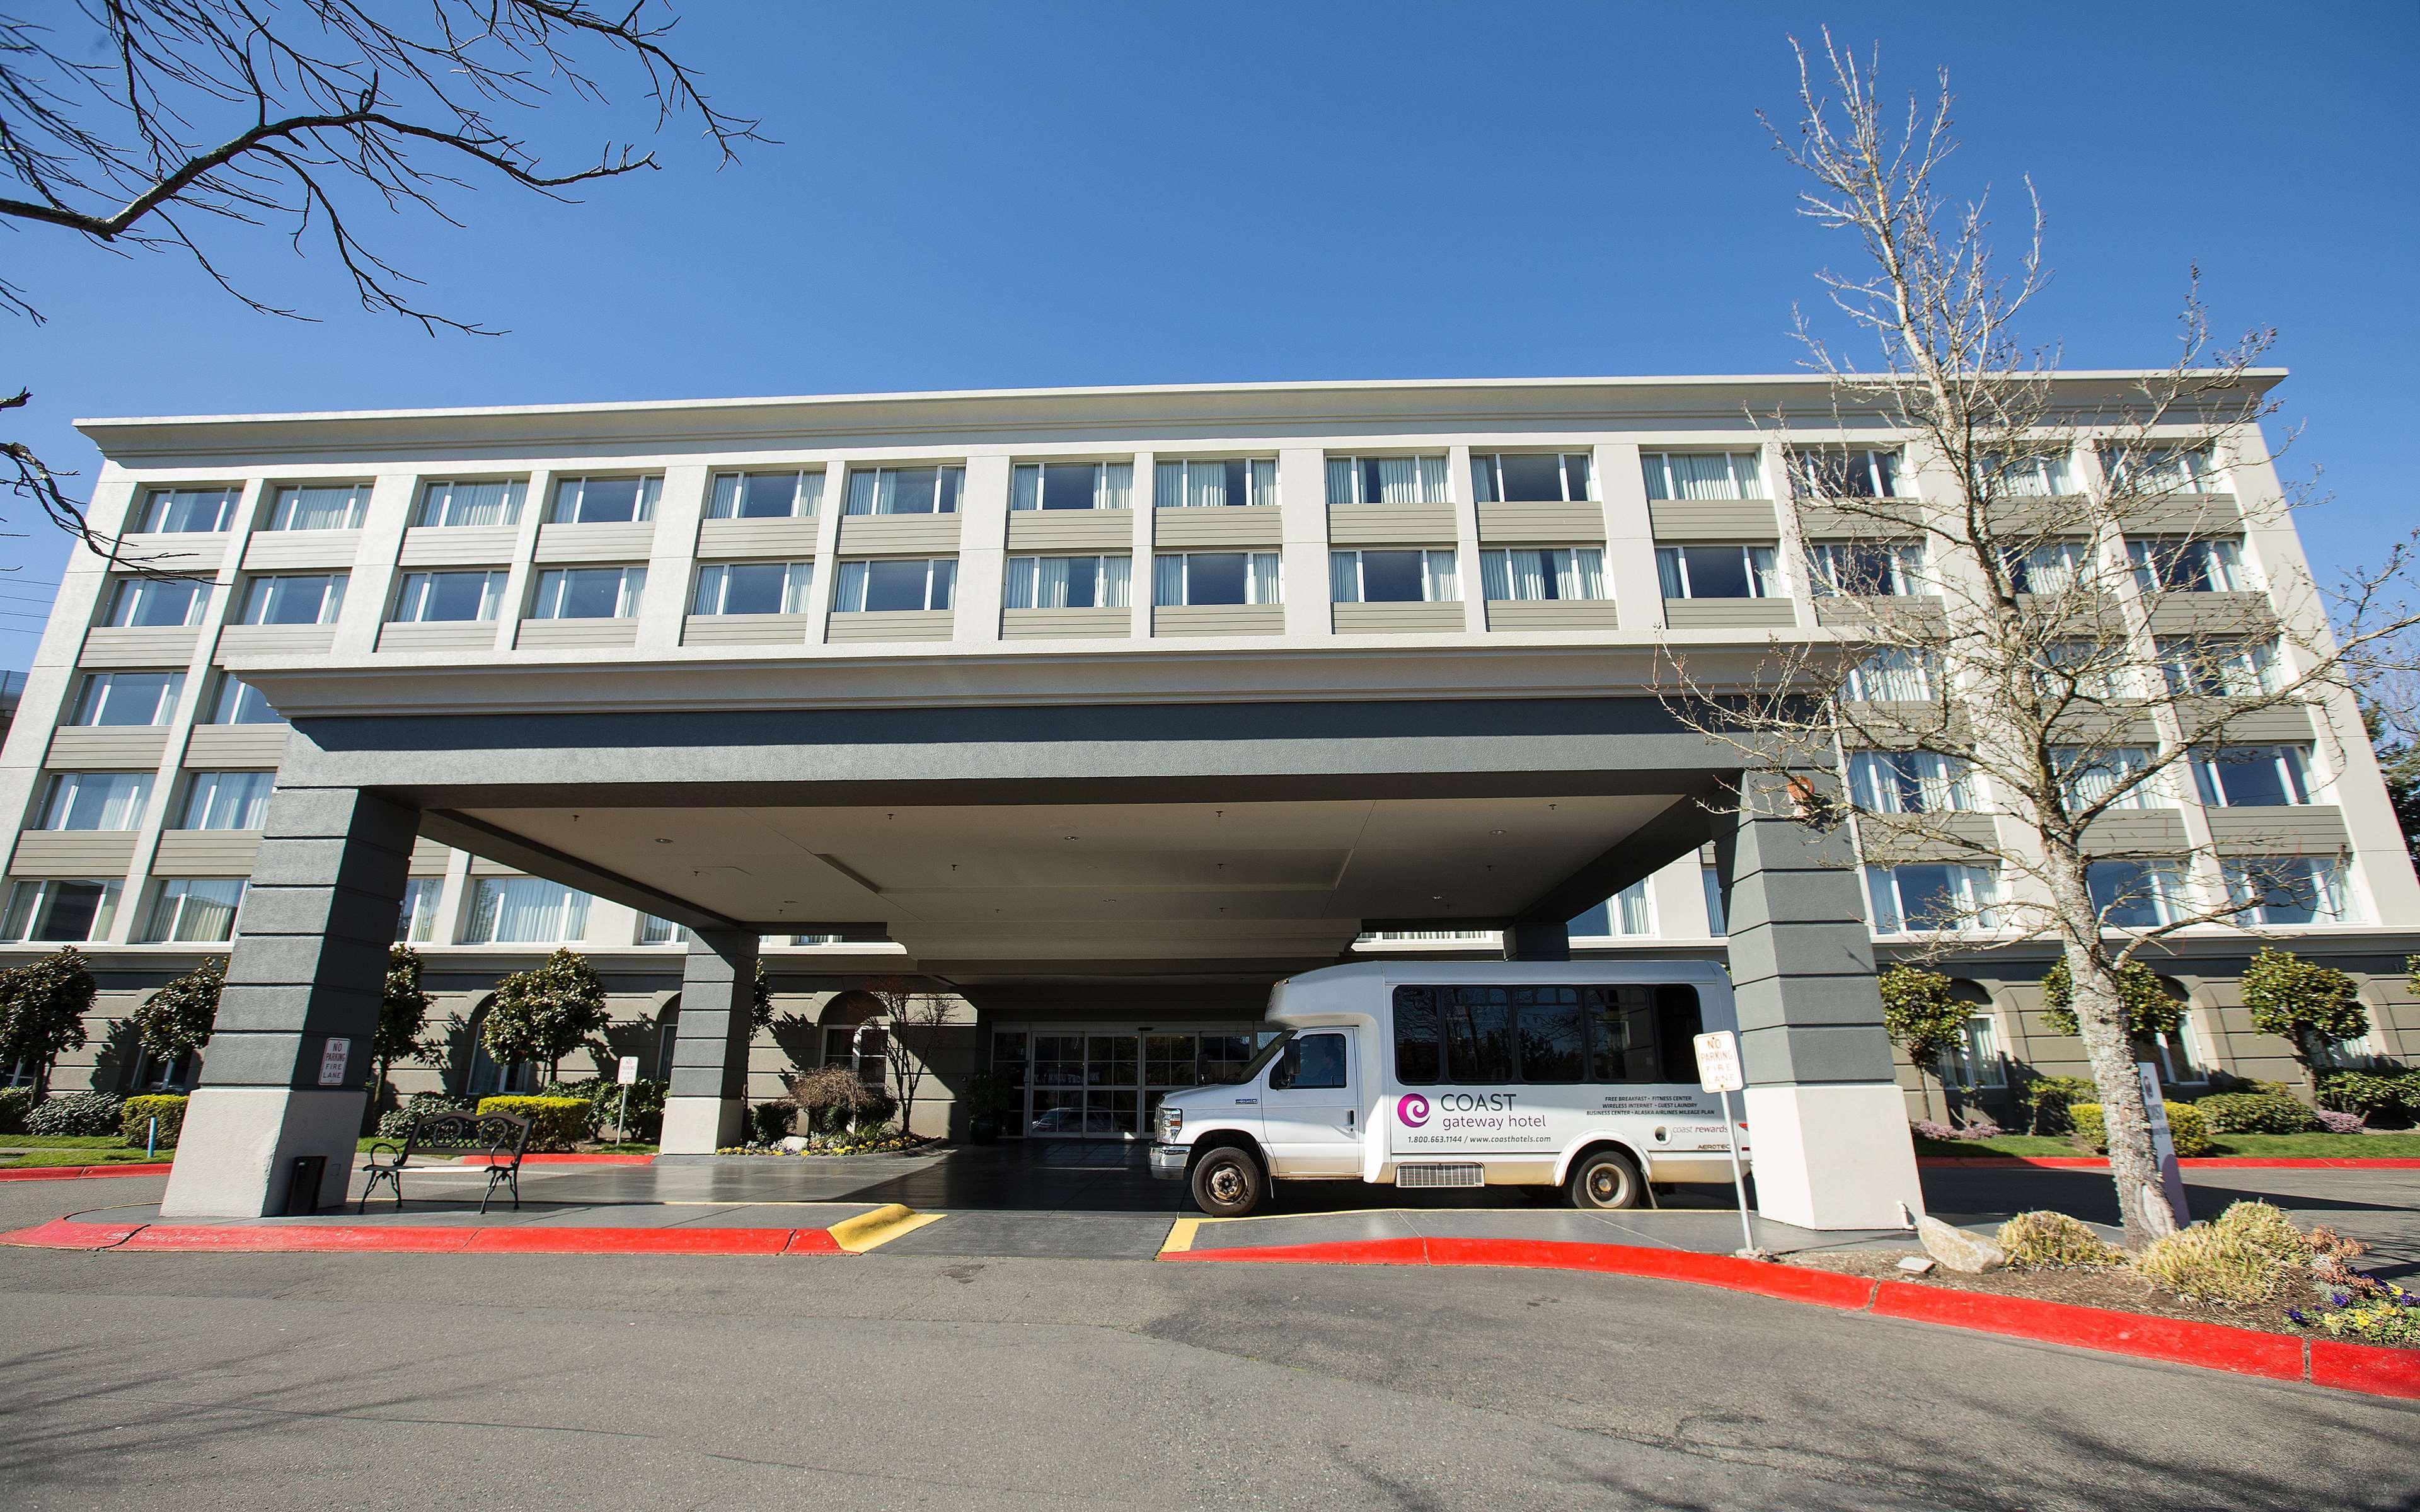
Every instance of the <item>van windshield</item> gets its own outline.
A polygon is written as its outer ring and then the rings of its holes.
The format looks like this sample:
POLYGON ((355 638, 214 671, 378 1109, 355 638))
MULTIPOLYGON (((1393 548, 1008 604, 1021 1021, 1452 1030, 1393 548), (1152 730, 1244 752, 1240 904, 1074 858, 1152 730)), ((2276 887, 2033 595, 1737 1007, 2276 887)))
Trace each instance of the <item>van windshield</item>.
POLYGON ((1233 1079, 1237 1085, 1248 1085, 1255 1081, 1261 1072, 1295 1035, 1296 1030, 1287 1029, 1280 1032, 1259 1051, 1233 1079))

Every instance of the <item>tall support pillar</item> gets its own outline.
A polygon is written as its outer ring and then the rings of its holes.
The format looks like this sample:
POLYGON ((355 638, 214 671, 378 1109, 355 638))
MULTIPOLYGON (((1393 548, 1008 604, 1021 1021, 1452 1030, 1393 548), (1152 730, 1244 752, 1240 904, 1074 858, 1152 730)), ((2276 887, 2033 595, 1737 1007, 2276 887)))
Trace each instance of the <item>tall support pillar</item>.
POLYGON ((249 1217, 285 1213, 297 1157, 325 1158, 315 1207, 342 1203, 364 1116, 384 978, 419 818, 416 808, 350 788, 290 787, 281 780, 269 804, 253 876, 244 895, 201 1084, 193 1094, 161 1210, 163 1217, 249 1217))
POLYGON ((752 1011, 759 941, 753 933, 691 930, 685 966, 678 1024, 661 1134, 660 1150, 666 1154, 706 1154, 741 1142, 750 1050, 753 1036, 752 1011))
MULTIPOLYGON (((1895 1082, 1891 1047, 1883 1027, 1870 933, 1863 915, 1854 853, 1846 831, 1798 823, 1782 773, 1744 773, 1738 815, 1717 841, 1760 1212, 1785 1223, 1818 1229, 1898 1227, 1900 1203, 1916 1213, 1924 1210, 1902 1100, 1895 1082)), ((1804 779, 1827 791, 1829 777, 1804 779)))

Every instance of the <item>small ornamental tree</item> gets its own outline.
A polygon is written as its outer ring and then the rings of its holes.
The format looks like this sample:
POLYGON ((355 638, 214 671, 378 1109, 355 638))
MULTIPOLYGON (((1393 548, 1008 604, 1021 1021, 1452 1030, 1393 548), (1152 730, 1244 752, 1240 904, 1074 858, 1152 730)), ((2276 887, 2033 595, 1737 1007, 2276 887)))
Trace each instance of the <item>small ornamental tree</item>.
POLYGON ((0 972, 0 1061, 30 1063, 36 1070, 36 1096, 46 1097, 54 1059, 62 1051, 82 1047, 87 1041, 83 1020, 96 999, 96 986, 80 952, 67 946, 46 958, 0 972))
POLYGON ((391 946, 390 964, 384 979, 379 1022, 372 1041, 375 1074, 371 1110, 373 1117, 384 1104, 393 1062, 402 1058, 429 1059, 435 1052, 421 1039, 433 1000, 422 986, 423 962, 408 944, 391 946))
MULTIPOLYGON (((2176 1034, 2181 1023, 2183 1005, 2166 991, 2154 971, 2140 963, 2130 963, 2113 972, 2119 995, 2129 1041, 2149 1042, 2160 1036, 2176 1034)), ((2080 1028, 2072 1007, 2073 990, 2064 958, 2054 964, 2041 980, 2043 1022, 2056 1033, 2076 1037, 2080 1028)))
POLYGON ((937 1055, 938 1045, 950 1013, 950 999, 911 978, 884 978, 869 983, 866 990, 883 1003, 886 1031, 881 1045, 899 1099, 900 1134, 908 1135, 917 1093, 937 1055))
POLYGON ((154 992, 128 1019, 142 1048, 163 1071, 172 1068, 179 1059, 199 1051, 211 1035, 225 977, 225 962, 214 956, 154 992))
POLYGON ((502 1067, 530 1060, 548 1064, 550 1082, 559 1079, 559 1061, 603 1028, 609 1015, 601 980, 580 953, 567 948, 556 950, 541 967, 507 976, 499 982, 482 1026, 481 1040, 490 1057, 502 1067))
POLYGON ((764 962, 760 955, 754 965, 751 1003, 751 1022, 752 1030, 760 1034, 770 1027, 773 1016, 773 1000, 764 962))
POLYGON ((1943 1082, 1946 1105, 1948 1087, 1940 1071, 1943 1057, 1962 1043, 1969 1011, 1952 995, 1951 979, 1940 973, 1896 964, 1879 974, 1885 1029, 1890 1040, 1906 1053, 1917 1072, 1927 1117, 1931 1113, 1929 1075, 1943 1082))
POLYGON ((2240 991, 2256 1030, 2285 1039, 2304 1071, 2308 1100, 2317 1106, 2319 1074, 2332 1044, 2368 1033, 2368 1014, 2357 998, 2353 980, 2341 971, 2274 948, 2263 948, 2242 977, 2240 991))

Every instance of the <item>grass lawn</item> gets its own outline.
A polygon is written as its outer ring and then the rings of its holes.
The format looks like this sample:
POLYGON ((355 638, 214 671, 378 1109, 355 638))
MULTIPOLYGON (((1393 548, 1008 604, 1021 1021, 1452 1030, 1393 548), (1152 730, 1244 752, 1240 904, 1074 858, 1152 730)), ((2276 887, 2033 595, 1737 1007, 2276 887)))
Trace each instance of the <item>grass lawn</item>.
MULTIPOLYGON (((142 1149, 38 1149, 11 1154, 0 1154, 0 1169, 17 1169, 38 1167, 65 1167, 121 1164, 142 1164, 154 1160, 163 1163, 173 1157, 173 1149, 162 1149, 155 1157, 147 1156, 142 1149)), ((1 1143, 24 1136, 0 1136, 1 1143)))
MULTIPOLYGON (((2420 1131, 2353 1134, 2233 1134, 2213 1136, 2209 1156, 2355 1159, 2420 1158, 2420 1131)), ((2065 1137, 2009 1134, 1980 1140, 1946 1142, 1915 1137, 1915 1147, 1919 1155, 1963 1156, 2011 1155, 2068 1157, 2085 1153, 2065 1137)))
POLYGON ((0 1149, 101 1149, 122 1148, 123 1140, 120 1134, 76 1135, 17 1134, 0 1135, 0 1149))

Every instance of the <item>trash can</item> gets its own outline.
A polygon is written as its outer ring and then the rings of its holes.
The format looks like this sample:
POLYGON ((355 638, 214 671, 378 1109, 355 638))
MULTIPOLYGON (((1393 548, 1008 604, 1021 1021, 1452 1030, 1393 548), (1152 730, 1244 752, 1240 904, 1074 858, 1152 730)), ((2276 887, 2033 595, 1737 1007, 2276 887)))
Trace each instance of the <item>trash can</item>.
POLYGON ((308 1215, 317 1211, 327 1161, 326 1155, 304 1155, 293 1159, 284 1210, 286 1215, 308 1215))

